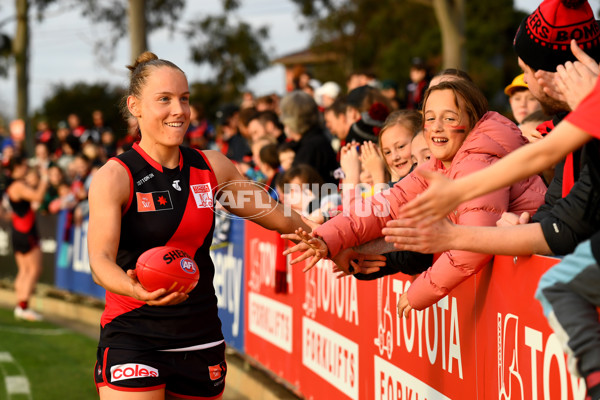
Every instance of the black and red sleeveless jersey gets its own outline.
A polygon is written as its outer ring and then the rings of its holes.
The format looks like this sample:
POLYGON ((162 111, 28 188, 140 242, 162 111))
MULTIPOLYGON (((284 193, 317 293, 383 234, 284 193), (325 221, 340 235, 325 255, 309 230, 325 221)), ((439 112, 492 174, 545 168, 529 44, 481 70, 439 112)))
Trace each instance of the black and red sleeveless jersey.
MULTIPOLYGON (((25 234, 31 234, 37 231, 35 220, 36 222, 35 213, 31 207, 31 203, 26 200, 22 200, 14 201, 8 196, 9 203, 12 210, 11 220, 13 229, 18 232, 25 234)), ((9 180, 6 187, 9 187, 15 180, 9 180)))
POLYGON ((188 300, 173 306, 151 306, 130 297, 106 292, 106 305, 102 316, 100 346, 133 349, 168 349, 192 346, 222 340, 221 323, 218 317, 217 300, 213 284, 214 268, 209 252, 214 228, 214 195, 217 185, 216 178, 205 156, 200 151, 180 146, 180 162, 176 169, 166 169, 148 156, 138 145, 134 144, 130 150, 112 159, 121 163, 130 173, 130 197, 122 216, 120 238, 116 262, 124 271, 135 268, 137 258, 146 250, 159 246, 173 246, 181 249, 194 258, 199 268, 200 278, 196 287, 190 292, 188 300))

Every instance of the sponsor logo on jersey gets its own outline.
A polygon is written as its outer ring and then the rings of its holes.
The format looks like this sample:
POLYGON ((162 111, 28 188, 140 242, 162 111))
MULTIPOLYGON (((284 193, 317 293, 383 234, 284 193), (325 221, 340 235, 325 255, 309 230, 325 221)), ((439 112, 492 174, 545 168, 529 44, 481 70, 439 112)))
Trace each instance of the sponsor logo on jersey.
POLYGON ((110 370, 111 378, 111 382, 115 382, 117 381, 136 378, 153 377, 158 377, 160 372, 156 369, 147 365, 141 364, 127 363, 129 364, 124 364, 112 366, 110 370))
POLYGON ((213 204, 212 191, 210 183, 206 183, 204 184, 200 184, 190 185, 191 190, 194 197, 195 203, 196 201, 197 208, 212 208, 213 204))
POLYGON ((168 210, 173 209, 173 207, 170 195, 168 191, 158 191, 156 192, 144 193, 138 192, 136 193, 137 203, 137 212, 146 212, 168 210))
POLYGON ((178 191, 181 191, 182 190, 179 184, 180 180, 175 180, 172 182, 172 186, 178 191))
POLYGON ((183 271, 190 274, 194 274, 196 272, 196 268, 193 261, 189 258, 185 258, 180 261, 181 269, 182 267, 183 271))
POLYGON ((208 367, 210 379, 213 381, 218 380, 224 377, 226 373, 227 368, 225 362, 221 362, 220 364, 208 367))

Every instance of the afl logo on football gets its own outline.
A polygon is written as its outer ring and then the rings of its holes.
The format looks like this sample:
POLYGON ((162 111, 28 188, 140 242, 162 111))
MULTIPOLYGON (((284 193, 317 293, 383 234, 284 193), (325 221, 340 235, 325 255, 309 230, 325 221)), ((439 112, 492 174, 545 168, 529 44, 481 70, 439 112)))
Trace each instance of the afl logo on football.
POLYGON ((195 264, 191 259, 187 258, 183 258, 180 262, 181 267, 186 273, 193 274, 197 271, 196 270, 195 264))

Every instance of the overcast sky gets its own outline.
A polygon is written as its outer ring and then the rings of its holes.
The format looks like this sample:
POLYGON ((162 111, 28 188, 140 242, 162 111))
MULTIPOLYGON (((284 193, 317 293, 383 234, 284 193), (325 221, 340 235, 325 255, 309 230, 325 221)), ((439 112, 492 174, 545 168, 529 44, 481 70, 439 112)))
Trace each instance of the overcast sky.
MULTIPOLYGON (((92 83, 99 81, 127 85, 127 71, 124 66, 129 63, 129 45, 127 40, 122 40, 117 51, 115 60, 108 66, 99 66, 93 52, 94 38, 102 35, 106 27, 90 24, 70 7, 50 7, 43 22, 33 21, 31 33, 30 92, 30 111, 39 108, 45 98, 51 94, 53 85, 61 83, 70 84, 82 81, 92 83)), ((300 19, 295 5, 290 0, 242 0, 243 7, 236 13, 253 26, 267 25, 270 29, 270 39, 266 44, 271 56, 275 57, 305 48, 309 41, 309 34, 298 29, 300 19)), ((185 71, 190 82, 210 79, 211 74, 209 68, 202 68, 190 62, 188 46, 181 38, 171 36, 166 32, 157 32, 149 37, 149 48, 160 57, 174 62, 185 71)), ((274 66, 251 80, 247 86, 258 95, 273 92, 284 93, 284 77, 283 66, 274 66)), ((215 0, 188 0, 183 20, 187 21, 204 15, 220 13, 222 2, 215 0)), ((0 79, 0 108, 7 117, 14 116, 15 100, 14 72, 7 79, 0 79)), ((15 23, 7 19, 14 15, 14 0, 0 0, 0 31, 14 36, 15 23)), ((539 5, 539 0, 515 0, 516 7, 531 12, 539 5)), ((600 0, 590 0, 593 10, 598 10, 600 0)))

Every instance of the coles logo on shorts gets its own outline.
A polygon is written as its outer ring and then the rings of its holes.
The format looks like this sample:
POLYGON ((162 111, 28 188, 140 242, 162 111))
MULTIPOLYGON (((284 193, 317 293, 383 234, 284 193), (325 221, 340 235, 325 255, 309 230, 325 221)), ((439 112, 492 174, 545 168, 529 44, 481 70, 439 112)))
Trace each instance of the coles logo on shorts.
POLYGON ((204 184, 200 184, 190 185, 191 190, 195 200, 197 208, 212 208, 213 204, 212 191, 210 183, 206 183, 204 184))
POLYGON ((195 263, 190 259, 188 258, 183 258, 180 262, 181 267, 183 271, 190 274, 194 274, 196 271, 195 263))
POLYGON ((129 363, 127 364, 116 365, 110 368, 111 378, 111 382, 123 380, 136 378, 153 377, 158 377, 159 373, 157 369, 146 365, 140 364, 129 363))

